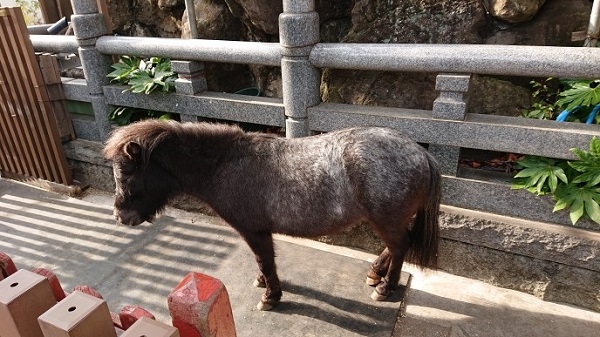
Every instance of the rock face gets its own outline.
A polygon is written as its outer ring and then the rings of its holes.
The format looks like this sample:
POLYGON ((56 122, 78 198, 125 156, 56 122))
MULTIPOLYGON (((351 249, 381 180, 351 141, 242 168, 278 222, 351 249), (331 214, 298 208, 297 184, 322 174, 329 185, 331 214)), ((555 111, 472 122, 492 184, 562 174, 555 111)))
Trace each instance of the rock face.
MULTIPOLYGON (((567 3, 559 1, 526 1, 489 1, 483 2, 475 0, 443 1, 396 1, 380 2, 364 0, 356 2, 352 12, 352 27, 342 42, 371 43, 488 43, 550 45, 571 45, 570 38, 571 32, 585 28, 589 12, 589 3, 585 1, 574 1, 567 3), (492 8, 509 8, 513 10, 502 10, 502 21, 487 9, 492 8), (536 20, 518 25, 513 25, 509 22, 522 22, 524 12, 536 20), (567 21, 565 12, 573 13, 567 21)), ((435 74, 360 72, 325 70, 322 85, 322 100, 346 103, 425 109, 430 109, 437 93, 434 89, 435 74)), ((530 106, 530 89, 525 81, 514 81, 487 76, 475 76, 471 88, 469 112, 476 113, 518 116, 521 110, 530 106)))
MULTIPOLYGON (((480 44, 575 45, 570 40, 572 32, 586 29, 591 4, 586 0, 561 1, 557 0, 392 0, 388 1, 354 0, 317 1, 315 3, 320 19, 321 42, 371 43, 449 43, 480 44)), ((323 70, 322 97, 324 101, 409 108, 430 109, 437 93, 434 89, 435 74, 367 72, 323 70)), ((217 0, 205 1, 195 0, 195 9, 199 38, 278 42, 278 16, 282 9, 282 0, 217 0)), ((174 37, 190 37, 184 0, 157 0, 121 1, 109 0, 113 32, 123 35, 174 37)), ((469 112, 508 115, 515 116, 531 103, 527 81, 478 76, 472 85, 472 99, 469 112)), ((207 64, 207 77, 209 90, 232 92, 247 86, 259 86, 265 96, 281 96, 280 69, 254 66, 207 64)))
MULTIPOLYGON (((236 40, 245 40, 245 31, 242 22, 232 14, 225 2, 219 1, 194 1, 194 7, 196 19, 196 26, 198 33, 198 38, 205 39, 236 40)), ((247 87, 254 86, 254 77, 250 67, 246 65, 214 63, 205 63, 205 75, 207 79, 207 88, 211 91, 233 92, 247 87)), ((190 38, 190 34, 187 9, 183 14, 182 21, 182 38, 190 38)))
POLYGON ((184 0, 125 0, 121 1, 109 0, 107 2, 112 23, 111 28, 114 34, 130 36, 180 37, 181 33, 181 18, 184 8, 184 0))
POLYGON ((477 32, 486 25, 485 11, 480 1, 466 0, 418 1, 378 1, 360 0, 355 3, 352 13, 352 29, 342 42, 385 43, 480 43, 482 39, 477 32))

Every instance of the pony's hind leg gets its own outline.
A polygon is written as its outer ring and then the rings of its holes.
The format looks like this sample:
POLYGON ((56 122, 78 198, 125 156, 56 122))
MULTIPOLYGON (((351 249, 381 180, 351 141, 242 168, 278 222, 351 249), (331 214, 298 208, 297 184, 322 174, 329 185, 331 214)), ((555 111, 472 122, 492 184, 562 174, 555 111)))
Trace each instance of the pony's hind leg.
POLYGON ((406 224, 403 226, 399 226, 391 230, 385 230, 382 228, 378 228, 383 240, 387 247, 386 249, 389 256, 389 264, 385 275, 376 286, 371 296, 372 300, 380 301, 384 300, 390 296, 397 288, 399 284, 401 269, 407 252, 410 247, 410 240, 409 231, 406 224))
POLYGON ((279 304, 282 293, 279 279, 276 270, 273 241, 271 233, 265 232, 241 232, 241 234, 253 252, 259 267, 260 273, 254 281, 254 285, 260 287, 265 287, 266 290, 257 306, 258 310, 269 310, 279 304))
POLYGON ((387 274, 391 258, 391 256, 388 248, 386 247, 376 260, 372 264, 369 269, 367 273, 366 284, 370 286, 376 286, 381 282, 381 278, 387 274))
POLYGON ((266 288, 266 283, 264 275, 261 273, 259 273, 255 279, 253 283, 254 286, 260 288, 266 288))

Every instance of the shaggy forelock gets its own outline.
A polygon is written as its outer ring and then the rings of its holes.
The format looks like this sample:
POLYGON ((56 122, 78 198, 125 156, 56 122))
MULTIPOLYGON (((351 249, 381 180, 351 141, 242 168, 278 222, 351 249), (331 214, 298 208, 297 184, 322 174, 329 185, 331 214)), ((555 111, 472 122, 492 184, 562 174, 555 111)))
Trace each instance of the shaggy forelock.
POLYGON ((177 128, 177 123, 172 121, 147 120, 147 121, 138 122, 130 125, 118 128, 112 133, 103 150, 103 156, 111 161, 122 155, 125 147, 128 143, 133 142, 137 143, 143 148, 150 152, 162 141, 171 134, 175 133, 177 128))
POLYGON ((181 123, 174 121, 146 120, 119 128, 113 132, 107 141, 102 153, 106 159, 113 160, 123 156, 125 147, 129 142, 134 142, 140 145, 144 150, 147 156, 162 142, 170 136, 186 137, 191 135, 194 137, 206 138, 215 137, 222 137, 232 139, 242 134, 241 128, 235 126, 220 124, 198 123, 181 123))

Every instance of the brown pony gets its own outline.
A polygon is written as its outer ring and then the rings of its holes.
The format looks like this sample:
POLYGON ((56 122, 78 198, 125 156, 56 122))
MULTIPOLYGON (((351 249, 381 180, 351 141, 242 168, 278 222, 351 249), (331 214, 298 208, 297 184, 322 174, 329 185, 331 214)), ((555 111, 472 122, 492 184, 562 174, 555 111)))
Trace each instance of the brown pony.
POLYGON ((370 267, 366 283, 376 287, 371 298, 384 301, 397 287, 404 259, 423 267, 436 268, 439 234, 438 215, 441 192, 440 172, 437 163, 425 149, 397 131, 386 128, 354 128, 298 139, 285 139, 258 133, 244 133, 239 127, 218 124, 166 122, 151 120, 123 127, 114 132, 104 148, 104 156, 112 161, 116 183, 115 216, 119 223, 134 226, 154 218, 172 197, 184 193, 194 196, 211 207, 242 236, 254 253, 260 270, 254 285, 267 288, 257 308, 268 310, 279 303, 282 292, 276 271, 272 232, 301 237, 314 237, 334 233, 360 221, 368 221, 387 247, 370 267))

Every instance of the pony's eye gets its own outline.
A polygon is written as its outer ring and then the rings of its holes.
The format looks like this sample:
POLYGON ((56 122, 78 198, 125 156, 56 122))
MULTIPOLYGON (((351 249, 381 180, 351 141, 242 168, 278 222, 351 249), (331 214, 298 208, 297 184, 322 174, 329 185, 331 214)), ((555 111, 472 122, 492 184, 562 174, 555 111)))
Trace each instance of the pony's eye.
POLYGON ((121 171, 123 175, 131 175, 135 172, 136 168, 136 166, 132 163, 128 163, 121 166, 121 171))

